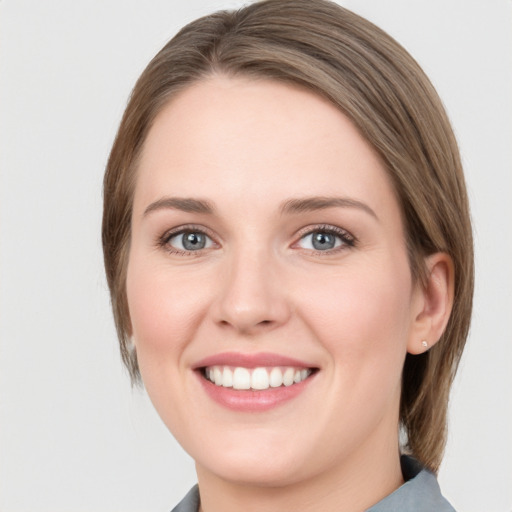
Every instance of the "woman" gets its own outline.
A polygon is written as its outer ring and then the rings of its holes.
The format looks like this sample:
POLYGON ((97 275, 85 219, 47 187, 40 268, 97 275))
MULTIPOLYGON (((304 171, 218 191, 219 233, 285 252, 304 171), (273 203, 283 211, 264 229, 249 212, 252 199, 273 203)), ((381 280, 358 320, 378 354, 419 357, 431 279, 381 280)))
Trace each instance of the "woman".
POLYGON ((468 333, 473 285, 472 239, 465 185, 456 143, 440 100, 418 65, 393 39, 363 19, 327 1, 268 0, 234 12, 219 12, 189 24, 157 54, 137 82, 114 143, 105 175, 103 234, 105 263, 123 358, 135 383, 141 378, 162 420, 195 461, 199 484, 176 509, 211 512, 247 508, 266 510, 453 510, 441 495, 435 479, 445 443, 448 394, 468 333))

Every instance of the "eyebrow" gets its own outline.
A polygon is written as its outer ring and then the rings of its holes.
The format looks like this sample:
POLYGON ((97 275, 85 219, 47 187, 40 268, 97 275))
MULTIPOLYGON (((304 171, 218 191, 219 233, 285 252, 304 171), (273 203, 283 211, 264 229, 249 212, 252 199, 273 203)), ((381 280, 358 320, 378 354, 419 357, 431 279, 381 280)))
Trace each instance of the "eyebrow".
POLYGON ((165 209, 175 209, 190 213, 214 214, 214 208, 212 204, 206 200, 189 198, 169 197, 164 197, 150 204, 145 210, 143 215, 144 217, 155 211, 165 209))
MULTIPOLYGON (((330 197, 315 196, 311 197, 291 199, 284 202, 280 209, 281 213, 286 214, 290 214, 308 212, 336 207, 349 208, 357 208, 367 213, 378 220, 376 213, 366 204, 355 199, 343 197, 330 197)), ((171 197, 164 197, 150 204, 145 210, 143 214, 144 217, 155 211, 166 209, 173 209, 183 211, 188 213, 213 214, 215 210, 214 206, 209 201, 202 199, 171 197)))
POLYGON ((282 213, 297 213, 308 212, 336 207, 349 208, 354 208, 359 209, 369 214, 377 220, 379 220, 377 215, 374 210, 364 203, 355 199, 344 197, 329 197, 316 196, 304 198, 291 199, 283 203, 281 210, 282 213))

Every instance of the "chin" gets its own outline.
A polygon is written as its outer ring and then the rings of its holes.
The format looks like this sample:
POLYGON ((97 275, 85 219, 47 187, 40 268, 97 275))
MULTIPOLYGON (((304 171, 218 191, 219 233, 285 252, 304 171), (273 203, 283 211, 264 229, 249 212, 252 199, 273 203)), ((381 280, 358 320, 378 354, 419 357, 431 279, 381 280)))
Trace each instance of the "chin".
POLYGON ((251 444, 245 443, 241 444, 227 441, 221 450, 220 442, 215 446, 215 450, 205 450, 203 446, 198 448, 197 453, 190 453, 196 462, 198 468, 202 467, 207 471, 216 475, 221 479, 240 484, 268 487, 279 487, 292 484, 304 478, 304 471, 308 467, 304 462, 307 458, 306 454, 298 452, 291 442, 288 446, 284 442, 276 443, 274 438, 271 442, 254 443, 254 437, 251 444))
POLYGON ((260 487, 282 487, 293 484, 303 479, 301 464, 298 465, 291 462, 286 462, 278 460, 263 460, 257 457, 249 460, 241 460, 240 456, 235 457, 227 457, 219 464, 214 464, 205 468, 210 472, 217 475, 221 479, 242 485, 248 485, 260 487))

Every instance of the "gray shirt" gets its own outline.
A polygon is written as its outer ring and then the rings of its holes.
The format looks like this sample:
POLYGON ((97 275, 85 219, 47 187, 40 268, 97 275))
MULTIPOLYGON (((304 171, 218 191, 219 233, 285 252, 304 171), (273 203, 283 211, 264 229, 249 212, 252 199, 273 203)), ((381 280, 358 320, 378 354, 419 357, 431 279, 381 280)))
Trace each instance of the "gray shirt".
MULTIPOLYGON (((406 456, 401 456, 402 471, 405 482, 401 487, 370 508, 365 512, 456 512, 442 495, 438 484, 435 475, 425 469, 413 458, 406 456)), ((181 502, 171 512, 197 512, 200 500, 198 486, 196 485, 189 492, 181 502)))

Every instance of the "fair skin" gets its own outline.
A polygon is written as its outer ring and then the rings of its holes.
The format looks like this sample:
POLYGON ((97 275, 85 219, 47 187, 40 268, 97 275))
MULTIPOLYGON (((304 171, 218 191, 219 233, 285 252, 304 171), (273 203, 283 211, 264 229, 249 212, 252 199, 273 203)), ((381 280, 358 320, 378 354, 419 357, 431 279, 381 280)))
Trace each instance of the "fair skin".
POLYGON ((161 110, 146 139, 139 166, 134 199, 127 285, 131 330, 145 387, 162 420, 196 462, 203 511, 282 510, 360 511, 372 505, 403 484, 398 449, 398 415, 402 366, 407 352, 420 353, 422 339, 434 344, 441 334, 450 312, 452 271, 448 256, 439 253, 427 259, 431 279, 425 289, 415 284, 410 272, 399 205, 380 159, 342 113, 318 96, 298 88, 270 81, 214 76, 186 88, 161 110), (260 390, 233 389, 227 381, 213 383, 215 372, 234 371, 239 367, 250 375, 257 366, 265 373, 303 370, 301 383, 260 390))

